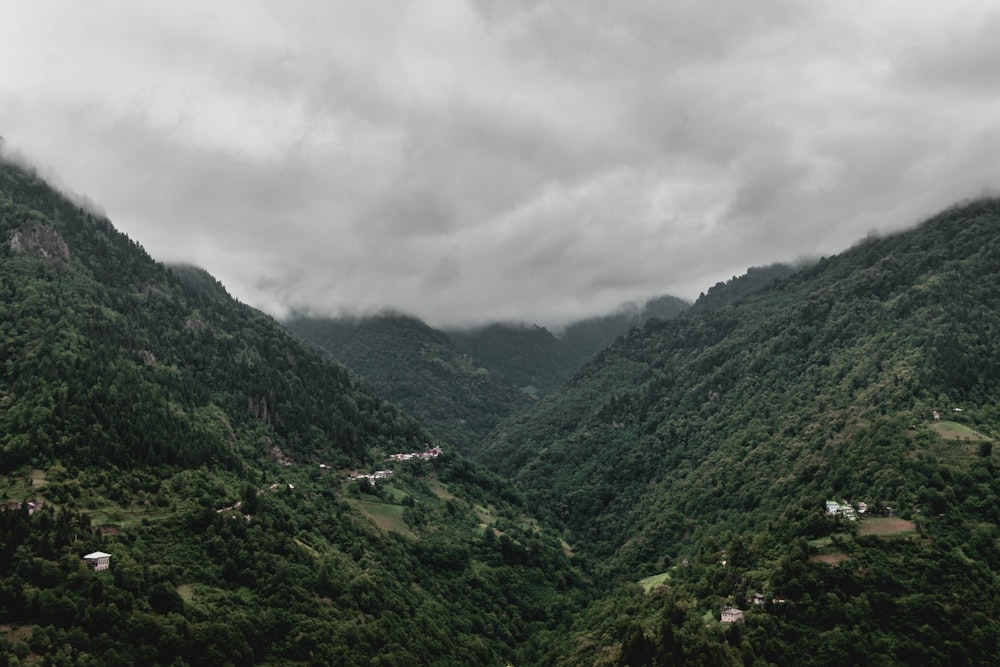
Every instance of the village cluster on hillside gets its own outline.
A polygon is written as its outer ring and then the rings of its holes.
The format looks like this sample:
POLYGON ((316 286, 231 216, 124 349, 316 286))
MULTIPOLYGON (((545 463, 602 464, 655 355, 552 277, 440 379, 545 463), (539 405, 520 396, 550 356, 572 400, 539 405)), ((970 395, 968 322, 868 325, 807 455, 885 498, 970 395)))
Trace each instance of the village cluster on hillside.
MULTIPOLYGON (((442 452, 441 447, 433 447, 422 452, 402 453, 396 453, 388 456, 387 460, 393 462, 400 462, 414 460, 429 460, 438 457, 442 452)), ((393 474, 393 469, 386 469, 384 470, 378 470, 371 473, 360 473, 355 471, 347 475, 347 481, 366 480, 372 485, 376 485, 378 480, 382 480, 390 478, 393 474)))
POLYGON ((859 517, 868 511, 868 505, 864 502, 859 502, 856 507, 846 500, 839 501, 833 500, 826 500, 826 514, 833 516, 841 516, 855 522, 859 517))

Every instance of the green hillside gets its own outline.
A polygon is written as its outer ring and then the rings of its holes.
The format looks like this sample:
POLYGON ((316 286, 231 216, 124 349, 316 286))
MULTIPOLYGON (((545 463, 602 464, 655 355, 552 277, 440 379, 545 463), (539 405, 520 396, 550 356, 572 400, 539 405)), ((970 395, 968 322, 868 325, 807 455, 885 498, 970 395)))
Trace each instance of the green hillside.
POLYGON ((108 222, 55 192, 29 170, 0 161, 0 665, 314 665, 910 665, 996 664, 1000 651, 1000 494, 995 447, 1000 434, 1000 201, 986 200, 948 210, 907 233, 870 240, 804 268, 763 267, 713 287, 689 309, 670 299, 554 334, 538 327, 489 327, 460 340, 402 316, 323 324, 307 338, 330 336, 381 371, 408 369, 410 380, 379 388, 372 376, 360 382, 319 346, 303 342, 269 317, 233 300, 220 283, 199 268, 161 266, 108 222), (474 454, 491 472, 439 442, 479 436, 500 421, 474 454), (435 400, 403 412, 372 389, 435 400), (110 568, 98 572, 82 560, 90 552, 110 553, 110 568), (596 346, 624 321, 634 323, 587 355, 566 350, 596 346))
POLYGON ((497 429, 480 458, 516 483, 534 507, 565 528, 567 540, 596 560, 603 579, 625 583, 667 571, 670 583, 654 596, 643 596, 641 588, 588 610, 563 653, 581 661, 602 646, 628 664, 671 663, 685 651, 697 651, 705 663, 852 664, 984 664, 997 659, 1000 557, 1000 491, 991 439, 1000 436, 1000 348, 1000 202, 988 200, 947 211, 909 233, 865 242, 739 299, 725 299, 670 321, 655 321, 617 341, 559 392, 497 429), (751 592, 761 592, 770 603, 751 611, 746 622, 706 633, 701 619, 731 605, 746 609, 751 592), (890 515, 916 523, 897 538, 858 530, 868 517, 890 515), (832 499, 870 507, 860 523, 826 515, 824 502, 832 499), (942 436, 934 410, 987 439, 942 436))
POLYGON ((435 458, 389 461, 388 454, 422 453, 435 441, 411 417, 352 381, 345 369, 317 348, 302 344, 272 319, 231 299, 219 283, 199 269, 162 267, 103 218, 78 207, 24 168, 0 161, 0 664, 110 665, 389 664, 531 664, 537 662, 550 633, 565 629, 588 588, 562 542, 534 518, 507 484, 447 450, 435 458), (92 551, 110 554, 110 570, 94 572, 81 558, 92 551), (391 469, 374 483, 358 476, 391 469))
POLYGON ((341 318, 337 319, 296 316, 282 322, 293 333, 327 350, 370 385, 373 390, 404 409, 437 437, 462 451, 472 451, 499 421, 533 403, 533 398, 517 388, 501 374, 484 368, 468 355, 458 350, 446 335, 409 316, 394 314, 355 319, 341 318))
POLYGON ((427 436, 390 404, 354 388, 344 369, 319 352, 301 346, 269 317, 209 290, 193 287, 183 277, 151 260, 138 245, 115 230, 108 221, 90 214, 54 193, 40 180, 8 164, 0 172, 0 261, 0 358, 4 371, 0 383, 0 471, 55 459, 78 465, 194 465, 212 463, 239 470, 245 460, 259 460, 276 446, 297 459, 322 458, 338 465, 369 460, 371 442, 405 448, 421 446, 427 436))
POLYGON ((735 276, 726 282, 719 282, 700 295, 692 308, 694 312, 717 309, 734 303, 789 276, 795 272, 795 268, 787 264, 777 263, 761 267, 750 267, 742 276, 735 276))
POLYGON ((557 389, 579 371, 584 364, 618 337, 654 318, 669 319, 677 316, 690 305, 683 300, 669 295, 648 300, 643 306, 628 305, 609 315, 588 318, 570 323, 558 335, 541 326, 521 323, 495 323, 472 329, 446 331, 458 349, 474 358, 485 367, 503 375, 516 385, 533 395, 545 395, 557 389))
POLYGON ((676 297, 666 295, 647 300, 643 305, 629 304, 608 315, 593 317, 570 323, 558 335, 559 340, 569 375, 560 378, 564 381, 577 372, 587 361, 617 338, 653 319, 671 319, 678 316, 691 306, 688 302, 676 297))
POLYGON ((410 316, 392 313, 360 318, 323 318, 295 315, 282 322, 288 329, 305 340, 322 347, 368 383, 375 392, 403 408, 433 434, 463 452, 475 454, 481 442, 498 423, 534 404, 538 397, 555 389, 580 369, 587 360, 619 336, 653 318, 672 318, 689 306, 682 299, 666 296, 601 317, 590 318, 570 324, 557 336, 540 326, 496 324, 472 330, 441 332, 410 316))

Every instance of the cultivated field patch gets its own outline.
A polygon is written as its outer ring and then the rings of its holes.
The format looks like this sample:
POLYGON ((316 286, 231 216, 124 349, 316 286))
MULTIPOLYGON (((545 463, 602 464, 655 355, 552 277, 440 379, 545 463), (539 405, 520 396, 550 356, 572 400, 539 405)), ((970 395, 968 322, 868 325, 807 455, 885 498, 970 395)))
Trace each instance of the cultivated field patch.
POLYGON ((670 577, 668 572, 663 572, 643 579, 638 582, 639 584, 647 593, 659 586, 664 585, 669 581, 670 577))
POLYGON ((859 535, 863 536, 868 535, 885 536, 907 534, 916 532, 916 525, 913 521, 895 518, 868 518, 859 525, 859 535))
POLYGON ((195 595, 194 585, 189 583, 187 584, 182 584, 176 587, 176 591, 185 603, 192 603, 194 599, 195 595))
POLYGON ((430 489, 435 496, 442 500, 450 500, 458 498, 445 488, 441 482, 436 479, 428 479, 428 485, 430 489))
POLYGON ((48 484, 47 476, 45 471, 40 469, 33 469, 30 474, 31 484, 33 488, 42 488, 48 484))
POLYGON ((930 425, 930 429, 946 440, 978 442, 991 441, 991 438, 964 425, 951 421, 939 421, 930 425))
POLYGON ((808 562, 820 562, 835 565, 850 559, 850 555, 843 552, 834 552, 836 553, 815 554, 808 557, 808 562))
POLYGON ((416 537, 403 521, 403 507, 380 502, 374 502, 362 500, 349 501, 360 510, 362 514, 383 530, 389 531, 393 530, 410 537, 416 537))
POLYGON ((571 545, 564 540, 560 540, 560 544, 563 550, 564 554, 568 557, 572 557, 574 554, 571 545))

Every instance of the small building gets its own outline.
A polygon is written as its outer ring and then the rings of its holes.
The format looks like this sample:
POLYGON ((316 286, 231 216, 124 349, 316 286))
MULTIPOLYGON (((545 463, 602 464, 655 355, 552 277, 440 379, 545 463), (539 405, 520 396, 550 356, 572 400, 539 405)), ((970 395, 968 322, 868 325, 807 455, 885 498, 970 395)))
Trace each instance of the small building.
POLYGON ((848 501, 839 502, 832 500, 826 500, 826 511, 828 515, 835 516, 842 516, 852 521, 856 521, 858 517, 857 511, 848 501))
POLYGON ((754 593, 752 597, 752 601, 754 605, 760 606, 764 605, 765 599, 762 593, 754 593))
POLYGON ((83 560, 96 571, 101 571, 109 569, 111 555, 103 552, 97 551, 83 556, 83 560))
POLYGON ((731 607, 727 607, 722 610, 721 615, 721 622, 725 623, 740 622, 744 621, 744 611, 731 607))

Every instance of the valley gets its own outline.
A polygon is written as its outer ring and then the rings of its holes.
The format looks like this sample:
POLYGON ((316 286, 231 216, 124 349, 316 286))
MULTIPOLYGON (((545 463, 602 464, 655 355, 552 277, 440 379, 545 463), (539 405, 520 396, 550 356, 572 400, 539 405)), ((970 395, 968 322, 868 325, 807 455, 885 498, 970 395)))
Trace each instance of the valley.
POLYGON ((953 207, 896 236, 866 239, 840 254, 805 264, 757 267, 709 289, 693 305, 669 296, 553 332, 535 325, 501 324, 444 332, 399 312, 354 320, 297 315, 280 322, 235 300, 207 272, 158 264, 107 220, 64 197, 28 168, 0 163, 0 664, 717 665, 992 664, 1000 654, 1000 482, 994 445, 1000 429, 1000 203, 989 198, 953 207), (83 561, 86 554, 111 556, 106 570, 83 561))

